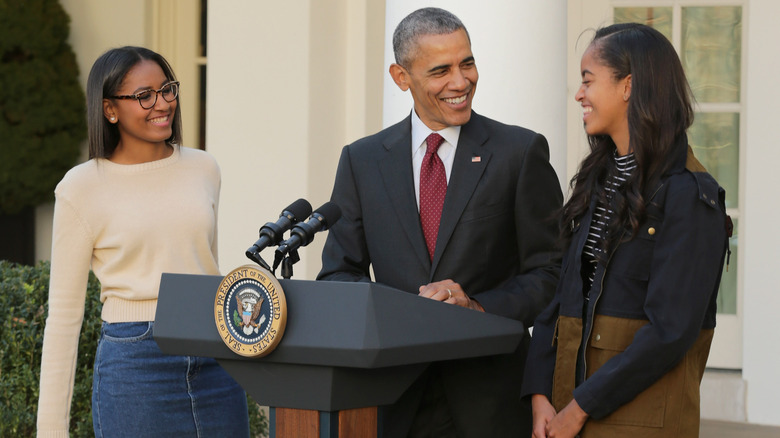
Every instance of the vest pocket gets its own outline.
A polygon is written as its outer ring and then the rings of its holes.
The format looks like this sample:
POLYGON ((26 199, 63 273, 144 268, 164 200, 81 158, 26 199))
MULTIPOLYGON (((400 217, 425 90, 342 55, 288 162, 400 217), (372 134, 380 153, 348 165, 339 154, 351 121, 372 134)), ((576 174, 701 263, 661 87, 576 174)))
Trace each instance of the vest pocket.
MULTIPOLYGON (((587 360, 587 374, 588 378, 609 360, 621 353, 632 343, 635 333, 648 321, 612 317, 600 315, 596 317, 586 356, 587 360)), ((632 400, 622 406, 609 415, 595 423, 619 425, 651 427, 663 427, 669 378, 668 373, 639 394, 632 400)))

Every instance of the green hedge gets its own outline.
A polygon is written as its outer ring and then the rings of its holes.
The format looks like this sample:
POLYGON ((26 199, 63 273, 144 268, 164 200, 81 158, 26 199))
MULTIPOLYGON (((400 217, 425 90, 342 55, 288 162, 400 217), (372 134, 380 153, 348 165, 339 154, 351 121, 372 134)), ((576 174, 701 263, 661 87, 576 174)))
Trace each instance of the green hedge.
MULTIPOLYGON (((0 437, 21 436, 34 436, 39 392, 39 378, 42 343, 47 307, 49 276, 49 262, 42 262, 33 267, 0 261, 0 316, 2 323, 0 327, 0 437)), ((96 278, 90 273, 83 328, 79 342, 79 352, 71 411, 70 436, 81 437, 93 437, 91 405, 92 371, 96 346, 101 327, 99 295, 100 285, 96 278)), ((252 400, 248 399, 250 410, 250 425, 252 436, 267 436, 268 419, 252 400)))
POLYGON ((65 174, 78 160, 82 142, 87 136, 85 95, 79 81, 79 70, 75 55, 68 41, 70 19, 58 0, 0 0, 0 213, 14 214, 24 209, 53 199, 53 189, 65 174))

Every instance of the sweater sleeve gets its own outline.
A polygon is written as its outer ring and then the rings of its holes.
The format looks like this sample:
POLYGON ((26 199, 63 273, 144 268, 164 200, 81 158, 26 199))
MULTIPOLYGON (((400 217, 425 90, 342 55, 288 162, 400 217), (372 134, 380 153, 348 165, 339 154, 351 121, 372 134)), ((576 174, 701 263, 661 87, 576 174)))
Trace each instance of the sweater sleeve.
POLYGON ((214 163, 214 202, 213 206, 215 222, 214 223, 214 235, 211 246, 211 250, 215 261, 219 267, 218 246, 218 227, 219 207, 219 203, 221 192, 221 170, 215 160, 214 163))
POLYGON ((39 437, 51 437, 68 436, 71 399, 73 391, 79 337, 84 314, 86 293, 92 252, 92 246, 88 228, 68 202, 58 196, 55 204, 52 241, 51 272, 49 289, 48 312, 44 334, 37 419, 37 432, 39 437))

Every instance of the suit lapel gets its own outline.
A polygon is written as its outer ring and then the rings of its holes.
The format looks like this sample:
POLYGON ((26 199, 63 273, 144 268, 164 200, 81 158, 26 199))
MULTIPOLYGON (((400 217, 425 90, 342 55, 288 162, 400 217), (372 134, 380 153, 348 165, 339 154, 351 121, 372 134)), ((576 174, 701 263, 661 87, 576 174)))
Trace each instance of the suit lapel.
POLYGON ((411 120, 409 116, 404 122, 398 125, 398 129, 386 137, 383 144, 386 153, 378 161, 380 172, 386 189, 394 209, 408 240, 413 248, 414 252, 424 266, 431 266, 420 222, 416 199, 412 169, 411 144, 411 120))
POLYGON ((453 166, 444 203, 431 273, 432 277, 454 231, 486 168, 491 156, 490 151, 483 147, 489 136, 480 116, 473 112, 470 121, 462 127, 454 159, 453 166))

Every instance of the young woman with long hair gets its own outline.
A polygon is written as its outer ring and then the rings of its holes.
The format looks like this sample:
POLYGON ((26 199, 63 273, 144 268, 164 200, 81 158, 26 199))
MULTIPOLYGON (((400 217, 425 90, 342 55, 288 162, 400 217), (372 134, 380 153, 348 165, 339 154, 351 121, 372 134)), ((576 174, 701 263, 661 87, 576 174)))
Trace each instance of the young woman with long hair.
POLYGON ((591 149, 572 181, 573 192, 559 215, 564 254, 560 281, 553 301, 535 322, 522 393, 531 397, 534 416, 534 437, 603 437, 626 436, 657 437, 697 437, 699 428, 699 388, 715 326, 716 297, 727 247, 727 222, 723 191, 690 154, 686 132, 693 122, 691 95, 680 60, 670 42, 656 30, 641 24, 616 24, 599 30, 581 59, 582 84, 575 97, 583 109, 583 121, 591 149))

